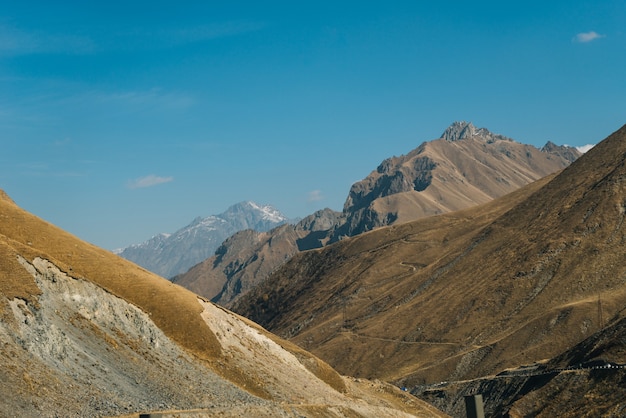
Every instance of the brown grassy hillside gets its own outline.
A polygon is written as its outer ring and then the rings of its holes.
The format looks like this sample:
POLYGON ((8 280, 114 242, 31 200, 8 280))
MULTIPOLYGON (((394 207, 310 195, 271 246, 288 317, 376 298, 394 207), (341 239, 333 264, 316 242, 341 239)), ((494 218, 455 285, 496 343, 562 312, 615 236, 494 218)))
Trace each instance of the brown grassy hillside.
POLYGON ((22 210, 3 193, 0 197, 0 383, 0 416, 61 416, 74 417, 119 415, 148 410, 198 410, 195 416, 211 416, 217 413, 227 416, 345 416, 443 416, 437 410, 388 385, 342 377, 325 363, 300 348, 269 333, 255 324, 201 299, 196 295, 106 251, 86 243, 22 210))
POLYGON ((344 373, 399 381, 407 385, 477 377, 551 357, 573 346, 604 326, 609 318, 620 317, 626 302, 626 242, 623 223, 626 212, 626 126, 601 143, 553 178, 545 179, 483 206, 374 231, 319 250, 299 255, 236 305, 234 309, 321 356, 344 373))
POLYGON ((175 341, 203 359, 213 359, 219 354, 220 348, 215 337, 205 325, 200 317, 203 308, 198 304, 196 295, 164 280, 155 280, 157 276, 109 252, 84 242, 52 225, 20 209, 3 193, 0 199, 0 237, 7 257, 2 259, 2 271, 21 271, 17 277, 7 273, 4 280, 10 287, 30 301, 34 301, 38 290, 31 278, 27 280, 15 257, 19 254, 30 260, 40 257, 51 261, 66 273, 74 277, 84 277, 111 293, 127 300, 141 309, 152 314, 152 318, 159 327, 175 341))

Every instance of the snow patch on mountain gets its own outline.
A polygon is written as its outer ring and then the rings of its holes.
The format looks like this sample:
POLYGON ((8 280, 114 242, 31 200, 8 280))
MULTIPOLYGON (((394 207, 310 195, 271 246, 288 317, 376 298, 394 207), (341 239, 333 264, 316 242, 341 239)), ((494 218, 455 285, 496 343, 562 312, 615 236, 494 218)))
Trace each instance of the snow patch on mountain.
POLYGON ((575 147, 578 151, 584 154, 585 153, 595 146, 595 144, 586 144, 586 145, 575 147))
POLYGON ((246 202, 254 209, 261 212, 262 219, 272 222, 279 223, 288 221, 288 218, 275 208, 269 205, 259 205, 251 201, 246 202))
POLYGON ((289 222, 288 218, 271 205, 261 205, 251 201, 246 201, 231 206, 221 214, 195 218, 190 224, 173 233, 162 233, 155 235, 147 241, 113 251, 117 254, 151 271, 164 277, 170 278, 178 274, 183 273, 196 264, 213 255, 215 251, 224 240, 237 232, 247 229, 251 229, 261 232, 269 230, 281 224, 289 222))

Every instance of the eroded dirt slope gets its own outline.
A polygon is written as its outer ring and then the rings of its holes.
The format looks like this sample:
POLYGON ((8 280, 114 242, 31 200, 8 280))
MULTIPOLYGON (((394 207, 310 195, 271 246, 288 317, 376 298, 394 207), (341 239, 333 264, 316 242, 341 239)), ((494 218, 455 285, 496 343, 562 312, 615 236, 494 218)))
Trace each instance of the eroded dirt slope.
POLYGON ((443 416, 435 409, 388 384, 358 381, 341 376, 327 364, 303 350, 269 333, 260 327, 108 252, 83 242, 17 207, 5 194, 0 196, 0 321, 0 416, 74 417, 124 415, 141 411, 196 410, 196 416, 210 416, 218 412, 225 416, 238 416, 243 413, 253 416, 443 416))

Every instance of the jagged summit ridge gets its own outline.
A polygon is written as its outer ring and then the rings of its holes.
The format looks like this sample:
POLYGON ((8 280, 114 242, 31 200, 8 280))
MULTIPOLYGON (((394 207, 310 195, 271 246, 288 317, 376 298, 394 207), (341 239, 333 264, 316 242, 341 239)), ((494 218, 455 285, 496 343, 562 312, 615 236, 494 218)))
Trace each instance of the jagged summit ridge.
POLYGON ((453 122, 445 131, 440 138, 426 142, 407 154, 386 159, 366 178, 353 184, 343 208, 346 221, 335 229, 331 241, 358 234, 381 226, 460 209, 486 202, 496 197, 502 196, 528 183, 564 168, 581 154, 571 147, 549 147, 542 151, 532 145, 523 144, 503 135, 495 134, 484 128, 477 128, 470 122, 453 122))
POLYGON ((448 141, 457 141, 469 138, 478 137, 484 139, 488 142, 494 142, 497 140, 508 141, 512 141, 512 139, 502 135, 492 133, 487 128, 476 128, 471 122, 459 121, 455 121, 445 130, 440 137, 448 141))
POLYGON ((548 141, 540 150, 543 152, 561 156, 571 162, 575 161, 581 154, 581 151, 573 147, 565 145, 557 145, 550 141, 548 141))

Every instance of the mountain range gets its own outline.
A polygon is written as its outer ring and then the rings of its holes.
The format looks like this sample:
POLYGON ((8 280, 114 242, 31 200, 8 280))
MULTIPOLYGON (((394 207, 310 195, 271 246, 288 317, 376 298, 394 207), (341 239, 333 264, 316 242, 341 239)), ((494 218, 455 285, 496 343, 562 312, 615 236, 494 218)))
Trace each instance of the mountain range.
POLYGON ((283 226, 263 233, 248 231, 231 236, 220 246, 215 255, 198 264, 188 271, 173 278, 175 282, 224 306, 232 306, 236 299, 259 283, 291 257, 299 252, 316 248, 378 228, 461 209, 487 202, 564 168, 581 155, 576 149, 549 142, 541 149, 515 141, 502 135, 494 134, 484 128, 476 128, 471 122, 455 122, 444 131, 439 139, 424 142, 406 155, 386 159, 364 179, 352 185, 341 213, 326 209, 306 217, 296 224, 283 226))
MULTIPOLYGON (((291 225, 283 225, 263 233, 240 232, 216 252, 218 265, 251 249, 232 245, 257 239, 270 260, 283 253, 283 260, 260 281, 230 301, 237 314, 105 250, 93 246, 19 208, 0 190, 0 359, 0 416, 137 416, 138 412, 178 416, 391 416, 465 416, 464 396, 483 394, 487 416, 534 417, 624 416, 626 363, 626 125, 565 167, 504 195, 464 209, 380 225, 352 236, 333 235, 348 217, 326 209, 291 225), (284 258, 284 243, 290 241, 298 252, 284 258)), ((228 261, 234 272, 252 271, 262 265, 237 263, 236 257, 228 261)), ((461 142, 462 130, 444 141, 461 142)), ((513 140, 493 138, 491 144, 513 140)))
POLYGON ((132 245, 113 252, 167 279, 186 271, 191 267, 211 256, 224 240, 238 231, 248 229, 259 231, 267 231, 290 220, 271 205, 260 205, 251 201, 246 201, 231 206, 223 213, 206 217, 198 217, 186 226, 171 234, 167 233, 161 233, 142 243, 132 245))
POLYGON ((502 135, 492 133, 485 128, 477 128, 470 122, 455 122, 444 131, 439 139, 425 142, 404 156, 387 158, 364 179, 352 185, 343 208, 344 222, 333 231, 331 243, 345 236, 352 236, 385 225, 462 209, 488 201, 511 192, 531 182, 564 168, 581 155, 574 147, 558 146, 550 142, 540 149, 530 145, 520 143, 502 135))
POLYGON ((562 170, 513 192, 478 206, 374 230, 318 249, 299 253, 234 303, 232 309, 319 356, 343 373, 394 382, 456 417, 460 415, 464 395, 482 392, 489 416, 623 416, 626 352, 623 335, 626 315, 626 125, 562 170))
POLYGON ((341 376, 325 362, 296 346, 269 333, 257 325, 115 255, 83 241, 21 209, 5 193, 0 191, 0 391, 0 417, 94 417, 113 416, 136 417, 140 412, 152 416, 204 417, 213 416, 236 417, 246 416, 265 417, 321 416, 328 417, 444 417, 443 413, 389 384, 341 376))

